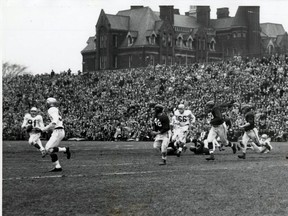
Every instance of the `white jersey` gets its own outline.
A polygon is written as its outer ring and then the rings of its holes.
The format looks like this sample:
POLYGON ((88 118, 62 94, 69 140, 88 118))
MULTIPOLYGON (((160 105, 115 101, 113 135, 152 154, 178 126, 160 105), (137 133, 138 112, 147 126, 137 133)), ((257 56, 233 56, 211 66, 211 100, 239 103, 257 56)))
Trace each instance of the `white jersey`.
POLYGON ((48 115, 51 121, 51 123, 54 123, 55 124, 55 128, 64 128, 63 125, 63 120, 58 108, 56 107, 52 107, 48 109, 48 115))
POLYGON ((195 122, 195 117, 190 110, 183 110, 185 111, 181 114, 177 109, 174 113, 174 115, 176 119, 179 123, 179 124, 181 127, 184 126, 190 125, 190 124, 195 122))
POLYGON ((22 128, 28 125, 32 125, 34 127, 32 128, 37 128, 41 129, 45 126, 44 125, 43 119, 41 115, 37 115, 34 117, 30 116, 32 115, 28 113, 26 115, 25 113, 24 119, 22 124, 22 128))

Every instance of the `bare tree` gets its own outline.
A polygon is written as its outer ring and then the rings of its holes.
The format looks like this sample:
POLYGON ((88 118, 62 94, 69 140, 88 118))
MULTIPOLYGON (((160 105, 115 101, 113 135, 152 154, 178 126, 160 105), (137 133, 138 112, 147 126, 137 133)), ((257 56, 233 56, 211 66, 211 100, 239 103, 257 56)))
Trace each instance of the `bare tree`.
POLYGON ((14 77, 17 76, 27 74, 31 74, 31 72, 27 72, 27 67, 22 65, 16 64, 12 64, 8 62, 4 62, 3 64, 2 62, 2 74, 3 80, 9 80, 14 77))

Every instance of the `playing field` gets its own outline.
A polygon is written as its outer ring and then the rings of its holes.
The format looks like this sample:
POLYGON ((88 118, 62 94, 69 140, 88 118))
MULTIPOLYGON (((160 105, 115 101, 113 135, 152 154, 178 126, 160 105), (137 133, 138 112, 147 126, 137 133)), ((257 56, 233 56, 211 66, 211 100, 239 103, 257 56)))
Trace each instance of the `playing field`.
POLYGON ((205 161, 205 155, 196 155, 188 150, 180 157, 168 156, 167 166, 158 166, 161 158, 152 148, 152 142, 90 142, 82 141, 62 142, 60 146, 69 146, 72 151, 72 158, 68 161, 63 153, 58 155, 63 169, 62 173, 52 173, 46 172, 53 167, 49 156, 42 158, 39 152, 24 141, 3 141, 3 200, 2 207, 3 215, 19 216, 46 215, 56 216, 73 215, 85 216, 90 215, 156 215, 193 215, 230 216, 234 215, 261 216, 288 215, 288 161, 285 157, 288 150, 288 143, 273 143, 273 151, 267 154, 258 154, 248 150, 246 161, 238 158, 229 148, 222 152, 216 151, 216 161, 205 161))

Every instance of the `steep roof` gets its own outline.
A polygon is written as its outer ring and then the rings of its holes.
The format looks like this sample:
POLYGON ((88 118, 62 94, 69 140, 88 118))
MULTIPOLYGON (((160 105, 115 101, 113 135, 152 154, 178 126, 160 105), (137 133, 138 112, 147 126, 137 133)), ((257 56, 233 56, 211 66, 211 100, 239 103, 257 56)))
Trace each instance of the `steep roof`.
POLYGON ((128 30, 129 24, 129 17, 127 16, 123 16, 113 15, 107 14, 107 17, 111 26, 112 29, 123 30, 128 30))
POLYGON ((287 45, 288 45, 288 34, 286 33, 282 34, 284 35, 278 35, 276 39, 276 43, 280 48, 282 44, 287 45))
POLYGON ((234 17, 226 17, 228 18, 215 19, 211 19, 210 21, 210 25, 217 30, 219 30, 230 29, 232 24, 234 20, 234 17))
MULTIPOLYGON (((195 17, 183 15, 174 14, 174 26, 188 28, 199 28, 200 25, 197 23, 197 19, 195 17)), ((154 12, 159 18, 160 20, 160 12, 154 12)))
POLYGON ((92 52, 96 50, 95 43, 94 41, 96 37, 94 36, 90 37, 89 37, 86 43, 87 43, 86 47, 80 52, 83 53, 92 52))
POLYGON ((149 7, 145 7, 141 8, 120 11, 117 13, 117 16, 125 16, 130 17, 129 30, 130 31, 136 31, 138 32, 138 36, 133 46, 147 44, 147 42, 145 34, 147 30, 153 30, 155 26, 155 22, 160 20, 161 19, 157 16, 155 14, 149 7))
POLYGON ((271 37, 275 38, 279 35, 283 35, 285 32, 284 28, 283 28, 282 24, 270 23, 262 23, 261 25, 260 23, 261 32, 269 37, 271 37))

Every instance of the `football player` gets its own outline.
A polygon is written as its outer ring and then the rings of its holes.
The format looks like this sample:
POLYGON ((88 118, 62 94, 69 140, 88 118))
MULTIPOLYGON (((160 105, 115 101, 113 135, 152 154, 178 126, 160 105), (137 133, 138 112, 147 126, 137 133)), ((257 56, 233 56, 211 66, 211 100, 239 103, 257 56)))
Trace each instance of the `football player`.
POLYGON ((153 148, 161 151, 162 158, 162 162, 158 165, 166 165, 167 155, 167 148, 169 144, 169 135, 170 125, 170 121, 167 115, 163 112, 164 108, 161 104, 156 104, 154 110, 153 130, 151 133, 155 137, 153 145, 153 148))
POLYGON ((211 120, 210 121, 211 126, 212 126, 210 130, 207 138, 209 153, 210 153, 210 157, 206 158, 206 160, 215 160, 214 152, 215 148, 213 141, 219 136, 220 140, 222 144, 223 142, 224 146, 230 146, 232 149, 234 154, 236 153, 237 149, 236 150, 236 145, 231 143, 227 138, 227 127, 225 123, 225 119, 223 118, 222 113, 220 108, 223 107, 232 107, 233 105, 233 101, 227 104, 215 105, 214 101, 208 101, 206 105, 206 111, 208 116, 211 120))
POLYGON ((62 168, 60 164, 58 159, 57 152, 63 152, 67 155, 67 159, 70 159, 71 155, 69 147, 58 147, 61 141, 65 136, 65 133, 63 124, 63 120, 58 108, 57 107, 57 100, 51 97, 47 99, 46 103, 48 107, 48 115, 51 121, 51 123, 44 127, 42 131, 52 131, 51 137, 48 141, 45 146, 46 153, 51 155, 50 156, 53 164, 55 167, 49 172, 57 172, 62 171, 62 168))
POLYGON ((45 150, 40 139, 41 135, 41 128, 45 127, 44 126, 43 120, 42 116, 38 114, 38 110, 35 106, 30 109, 30 113, 25 114, 23 122, 21 127, 24 131, 25 129, 29 135, 29 138, 28 143, 33 146, 40 150, 41 154, 43 155, 45 154, 45 150))
MULTIPOLYGON (((242 138, 242 155, 238 155, 238 158, 243 159, 247 158, 246 157, 246 153, 247 145, 250 139, 252 141, 251 144, 252 145, 254 149, 258 149, 259 152, 259 147, 263 146, 262 145, 260 142, 259 136, 258 135, 258 131, 255 125, 255 115, 253 111, 253 107, 249 105, 243 105, 242 108, 242 113, 244 114, 246 123, 238 127, 244 129, 244 134, 242 138)), ((266 148, 270 151, 272 146, 266 142, 267 143, 264 142, 266 148)))
POLYGON ((179 104, 178 108, 174 113, 174 115, 172 119, 173 128, 173 132, 172 141, 176 147, 177 149, 177 156, 179 157, 182 152, 183 148, 186 148, 186 143, 187 135, 192 126, 193 123, 195 123, 195 117, 190 110, 185 110, 185 105, 183 104, 179 104))

